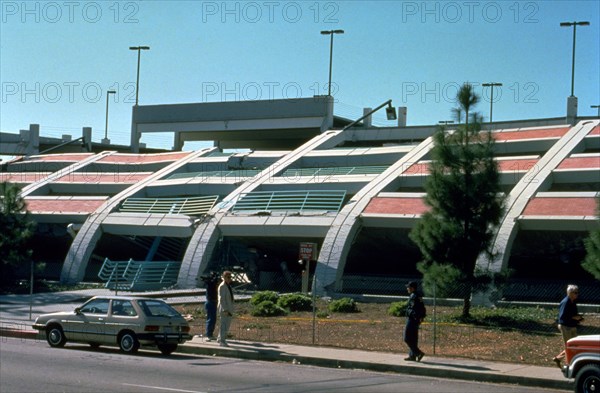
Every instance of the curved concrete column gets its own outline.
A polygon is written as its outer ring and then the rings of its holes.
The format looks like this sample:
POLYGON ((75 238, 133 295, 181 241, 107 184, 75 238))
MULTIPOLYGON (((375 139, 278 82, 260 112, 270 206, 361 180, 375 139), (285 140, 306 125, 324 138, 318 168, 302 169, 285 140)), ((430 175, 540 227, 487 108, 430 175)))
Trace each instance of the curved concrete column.
POLYGON ((518 232, 518 218, 523 212, 528 202, 537 192, 546 190, 552 183, 552 173, 564 159, 568 157, 589 133, 600 121, 583 121, 573 127, 544 154, 535 166, 528 171, 513 188, 507 198, 507 209, 494 239, 493 249, 496 254, 494 261, 490 261, 483 255, 477 260, 477 267, 495 272, 499 272, 507 267, 513 242, 518 232))
POLYGON ((316 293, 320 295, 324 294, 328 291, 341 291, 341 283, 348 254, 350 250, 352 241, 360 228, 360 222, 358 218, 370 201, 387 187, 393 187, 395 183, 400 183, 402 174, 412 165, 420 161, 433 148, 433 138, 429 137, 368 184, 355 195, 338 214, 325 239, 320 252, 315 273, 316 283, 316 293))
POLYGON ((319 147, 335 145, 340 136, 341 131, 328 131, 315 137, 280 159, 251 179, 246 181, 232 193, 228 195, 209 212, 210 219, 196 229, 184 256, 180 272, 178 284, 183 288, 192 288, 197 287, 197 279, 203 273, 209 263, 215 247, 221 235, 219 227, 219 222, 230 210, 242 193, 247 193, 256 189, 276 175, 284 171, 292 164, 309 152, 319 147))
MULTIPOLYGON (((564 159, 568 157, 589 133, 600 121, 583 121, 573 127, 544 154, 535 166, 528 171, 513 188, 507 197, 505 214, 495 235, 493 246, 494 254, 494 259, 490 261, 487 255, 481 254, 476 264, 476 269, 498 273, 507 268, 513 244, 519 229, 518 218, 523 212, 529 200, 539 192, 548 188, 552 182, 552 173, 564 159)), ((494 299, 499 296, 495 288, 491 287, 486 291, 474 294, 472 300, 473 304, 490 305, 494 303, 494 299)))
POLYGON ((116 210, 122 201, 138 192, 156 180, 175 170, 201 155, 208 153, 212 149, 203 149, 192 153, 178 160, 158 171, 142 181, 124 190, 108 200, 93 213, 90 215, 77 234, 66 256, 61 273, 61 282, 70 283, 76 283, 83 279, 89 260, 96 245, 103 233, 101 227, 102 223, 110 213, 116 210))

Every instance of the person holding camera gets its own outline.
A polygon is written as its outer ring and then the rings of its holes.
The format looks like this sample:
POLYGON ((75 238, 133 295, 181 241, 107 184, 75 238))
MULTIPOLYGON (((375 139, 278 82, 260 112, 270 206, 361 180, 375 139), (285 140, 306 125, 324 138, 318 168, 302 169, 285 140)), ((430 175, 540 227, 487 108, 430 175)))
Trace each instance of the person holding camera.
POLYGON ((232 271, 223 271, 222 276, 223 282, 219 285, 218 292, 218 309, 220 317, 220 327, 218 341, 220 345, 225 347, 229 346, 226 341, 231 323, 233 318, 234 306, 234 300, 233 291, 231 287, 232 279, 232 271))
MULTIPOLYGON (((562 335, 565 346, 568 340, 577 336, 577 327, 583 318, 578 312, 576 303, 579 293, 579 288, 575 285, 568 285, 567 290, 567 295, 560 303, 558 317, 558 328, 562 335)), ((561 353, 554 357, 553 360, 560 369, 561 366, 561 361, 566 355, 564 348, 561 353)))
POLYGON ((215 341, 214 332, 216 324, 217 315, 218 293, 218 287, 220 280, 216 272, 211 272, 211 274, 207 276, 202 276, 202 280, 205 282, 206 294, 206 299, 204 307, 205 308, 206 316, 205 335, 206 341, 215 341))

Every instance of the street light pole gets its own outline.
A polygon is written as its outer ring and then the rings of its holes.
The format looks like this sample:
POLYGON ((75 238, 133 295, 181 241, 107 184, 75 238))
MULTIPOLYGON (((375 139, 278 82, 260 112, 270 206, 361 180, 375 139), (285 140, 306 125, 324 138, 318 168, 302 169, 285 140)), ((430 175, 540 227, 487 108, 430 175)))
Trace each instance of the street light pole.
POLYGON ((140 56, 141 50, 148 50, 151 48, 148 46, 139 46, 135 47, 129 47, 130 50, 135 50, 138 52, 137 65, 137 69, 136 90, 136 97, 135 106, 138 106, 139 85, 140 65, 140 56))
POLYGON ((576 28, 579 24, 579 26, 587 26, 591 23, 587 21, 576 21, 572 22, 561 22, 560 25, 562 27, 568 27, 573 26, 573 34, 572 57, 572 63, 571 86, 571 96, 574 97, 574 85, 575 63, 575 58, 576 36, 576 28))
POLYGON ((498 86, 498 87, 502 86, 502 83, 491 82, 489 83, 483 83, 482 86, 487 87, 491 87, 490 109, 490 127, 493 121, 493 108, 494 90, 494 86, 498 86))
POLYGON ((332 64, 333 42, 333 38, 334 34, 344 34, 344 30, 338 30, 340 29, 336 30, 333 30, 321 31, 322 36, 323 35, 330 35, 330 52, 329 73, 328 94, 328 96, 331 96, 331 92, 332 70, 332 64))
POLYGON ((109 95, 112 94, 116 94, 116 91, 112 90, 108 90, 106 94, 106 110, 105 129, 105 136, 103 140, 102 139, 102 143, 108 144, 111 142, 108 138, 108 121, 109 95))

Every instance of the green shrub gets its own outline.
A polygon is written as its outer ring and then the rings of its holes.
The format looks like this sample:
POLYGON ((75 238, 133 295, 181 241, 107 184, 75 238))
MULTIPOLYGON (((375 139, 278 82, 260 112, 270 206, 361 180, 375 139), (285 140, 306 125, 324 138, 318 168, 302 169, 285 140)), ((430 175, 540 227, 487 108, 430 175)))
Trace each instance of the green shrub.
POLYGON ((285 309, 282 308, 270 300, 266 300, 254 306, 251 312, 251 316, 264 317, 269 317, 285 315, 287 313, 285 309))
POLYGON ((408 305, 408 301, 403 301, 401 302, 395 302, 391 303, 389 308, 388 309, 388 314, 392 316, 398 317, 402 317, 406 316, 406 309, 408 305))
POLYGON ((276 304, 279 296, 277 292, 271 291, 262 291, 256 293, 251 297, 250 302, 253 306, 255 306, 265 301, 270 301, 276 304))
POLYGON ((340 298, 342 299, 335 300, 330 303, 328 307, 330 312, 349 313, 356 312, 360 312, 355 301, 350 298, 340 298))
POLYGON ((277 301, 277 305, 292 312, 299 311, 312 311, 312 299, 307 295, 300 293, 293 293, 291 294, 285 294, 280 296, 277 301))

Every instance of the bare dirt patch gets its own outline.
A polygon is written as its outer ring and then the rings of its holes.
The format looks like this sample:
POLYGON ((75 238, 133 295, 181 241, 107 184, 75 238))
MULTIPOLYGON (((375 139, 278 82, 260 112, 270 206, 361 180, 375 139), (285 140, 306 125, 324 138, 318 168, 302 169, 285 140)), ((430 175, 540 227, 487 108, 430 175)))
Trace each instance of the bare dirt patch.
MULTIPOLYGON (((271 342, 306 345, 314 345, 385 352, 406 353, 407 349, 402 339, 402 333, 404 326, 404 319, 388 315, 389 304, 359 303, 360 312, 347 314, 331 313, 325 318, 317 318, 313 321, 312 312, 295 312, 283 317, 254 317, 250 315, 250 305, 246 302, 239 302, 230 332, 233 339, 261 342, 271 342), (313 322, 315 327, 313 342, 313 322)), ((552 318, 539 322, 536 327, 544 330, 513 330, 509 326, 502 328, 489 328, 470 325, 450 323, 433 323, 432 311, 429 307, 429 316, 421 327, 420 346, 425 353, 439 356, 458 357, 547 366, 555 366, 551 359, 563 348, 562 340, 552 318)), ((180 311, 193 317, 191 324, 193 334, 203 334, 205 319, 202 305, 179 306, 180 311)), ((586 325, 580 329, 580 334, 600 333, 600 315, 586 315, 586 325)), ((456 312, 455 308, 439 306, 436 310, 437 315, 456 312)), ((325 304, 319 304, 318 310, 326 310, 325 304)))

